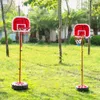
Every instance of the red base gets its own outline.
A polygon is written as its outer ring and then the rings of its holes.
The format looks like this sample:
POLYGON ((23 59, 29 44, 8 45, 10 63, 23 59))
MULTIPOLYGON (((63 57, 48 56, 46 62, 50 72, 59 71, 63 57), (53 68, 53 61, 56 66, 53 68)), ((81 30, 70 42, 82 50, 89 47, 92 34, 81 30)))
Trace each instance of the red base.
POLYGON ((12 88, 15 90, 24 90, 28 89, 28 84, 25 82, 13 82, 12 84, 12 88))
POLYGON ((89 87, 85 85, 78 85, 80 86, 76 86, 76 89, 79 91, 89 91, 89 87))

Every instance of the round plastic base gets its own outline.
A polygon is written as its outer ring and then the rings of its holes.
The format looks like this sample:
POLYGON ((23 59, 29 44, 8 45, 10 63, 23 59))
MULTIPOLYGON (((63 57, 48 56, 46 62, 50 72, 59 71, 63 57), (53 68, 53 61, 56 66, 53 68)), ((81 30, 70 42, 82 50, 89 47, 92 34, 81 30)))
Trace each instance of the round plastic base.
POLYGON ((25 82, 13 82, 12 84, 12 88, 15 90, 24 90, 28 89, 28 84, 25 82))
POLYGON ((87 91, 85 92, 89 91, 89 87, 85 85, 78 85, 80 86, 76 86, 76 89, 79 91, 87 91))

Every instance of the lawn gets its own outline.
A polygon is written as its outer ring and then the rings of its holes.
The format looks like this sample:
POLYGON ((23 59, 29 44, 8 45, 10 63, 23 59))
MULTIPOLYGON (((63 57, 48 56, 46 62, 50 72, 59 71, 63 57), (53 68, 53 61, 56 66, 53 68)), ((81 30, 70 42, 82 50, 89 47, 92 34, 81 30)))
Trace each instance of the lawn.
POLYGON ((80 46, 72 45, 67 45, 63 44, 62 48, 63 54, 63 63, 59 65, 59 52, 58 45, 56 44, 51 44, 47 45, 47 44, 42 45, 34 44, 23 44, 22 57, 22 81, 24 81, 28 83, 29 88, 28 90, 20 91, 16 91, 11 88, 11 86, 12 82, 17 81, 18 81, 18 77, 19 57, 19 45, 17 44, 11 44, 13 45, 9 45, 10 53, 10 58, 6 57, 5 50, 5 45, 0 45, 0 100, 100 100, 100 47, 92 46, 91 49, 91 54, 89 55, 87 54, 87 50, 88 50, 87 46, 84 46, 84 81, 85 85, 88 85, 90 90, 89 92, 80 92, 76 91, 75 87, 80 84, 80 61, 81 63, 80 54, 80 46))

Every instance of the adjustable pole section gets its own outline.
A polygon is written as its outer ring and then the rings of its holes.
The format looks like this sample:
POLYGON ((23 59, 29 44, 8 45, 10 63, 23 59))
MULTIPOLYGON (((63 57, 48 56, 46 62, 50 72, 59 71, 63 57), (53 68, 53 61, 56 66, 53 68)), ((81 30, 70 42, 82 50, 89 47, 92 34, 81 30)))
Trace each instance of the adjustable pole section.
POLYGON ((83 38, 82 36, 81 47, 81 86, 83 86, 83 38))

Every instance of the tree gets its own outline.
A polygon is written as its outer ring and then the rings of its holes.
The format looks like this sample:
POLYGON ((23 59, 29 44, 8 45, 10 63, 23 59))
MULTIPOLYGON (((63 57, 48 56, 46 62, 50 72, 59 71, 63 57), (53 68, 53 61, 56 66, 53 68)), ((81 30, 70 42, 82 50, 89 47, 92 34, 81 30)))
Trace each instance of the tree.
POLYGON ((1 14, 2 14, 2 22, 0 22, 1 23, 3 22, 3 24, 2 23, 0 27, 2 31, 4 29, 4 32, 5 32, 5 40, 6 40, 6 55, 9 57, 9 47, 8 47, 8 38, 7 38, 7 32, 8 32, 7 29, 10 29, 11 30, 11 21, 12 21, 11 15, 14 16, 13 13, 14 12, 14 7, 16 6, 14 5, 13 0, 9 0, 9 2, 5 5, 2 4, 3 3, 3 0, 0 0, 0 3, 1 3, 1 14), (12 10, 11 15, 9 15, 10 10, 12 10), (14 5, 13 10, 11 9, 12 5, 14 5), (8 16, 10 17, 8 18, 8 16), (10 19, 9 19, 10 18, 10 19), (3 28, 2 28, 3 27, 3 28))
POLYGON ((68 27, 68 34, 66 39, 66 34, 65 37, 65 42, 69 43, 69 40, 72 33, 72 25, 75 24, 76 24, 77 20, 78 15, 77 17, 76 15, 76 11, 70 8, 68 2, 68 0, 65 0, 67 8, 67 10, 65 10, 64 14, 63 12, 63 26, 65 26, 65 28, 68 27))
POLYGON ((98 0, 88 0, 88 2, 86 2, 89 6, 90 7, 86 6, 89 8, 86 9, 85 7, 85 12, 86 10, 89 15, 89 19, 88 22, 90 26, 93 30, 94 31, 94 35, 97 35, 100 25, 100 20, 99 22, 100 14, 100 1, 98 0), (91 22, 91 23, 90 24, 90 22, 91 22))
POLYGON ((56 12, 58 11, 55 11, 57 7, 57 1, 55 0, 29 0, 23 3, 26 4, 24 5, 30 4, 33 9, 32 11, 34 11, 30 14, 32 15, 31 18, 33 21, 34 19, 34 23, 32 20, 32 29, 33 27, 32 31, 35 27, 35 29, 33 33, 35 32, 39 33, 40 36, 42 32, 43 33, 43 30, 45 34, 48 39, 46 39, 46 40, 50 39, 48 37, 50 33, 50 29, 51 29, 55 28, 55 24, 57 26, 56 22, 57 24, 57 22, 54 17, 56 16, 54 14, 53 18, 52 15, 49 15, 53 12, 51 11, 55 12, 56 15, 56 12), (36 10, 37 8, 39 10, 37 11, 36 10), (35 10, 37 12, 35 13, 34 15, 35 10), (41 32, 39 32, 40 30, 41 32), (37 13, 38 12, 40 13, 37 13))
POLYGON ((28 0, 27 2, 24 3, 26 6, 28 2, 30 4, 34 6, 39 6, 40 8, 47 8, 47 10, 54 9, 58 7, 58 19, 59 19, 59 29, 58 30, 59 30, 59 63, 62 63, 61 30, 62 29, 62 17, 61 17, 61 0, 58 0, 58 3, 57 3, 57 0, 28 0), (58 5, 57 5, 58 4, 58 5))
MULTIPOLYGON (((92 4, 92 0, 89 0, 89 25, 91 30, 91 10, 92 6, 91 8, 92 4)), ((90 36, 88 39, 88 55, 90 55, 90 36)))
POLYGON ((29 0, 25 2, 24 1, 24 5, 25 5, 29 4, 33 6, 37 6, 41 8, 53 9, 57 8, 57 0, 29 0))
POLYGON ((3 1, 1 0, 0 0, 1 6, 2 17, 4 30, 5 34, 6 46, 6 56, 10 57, 9 56, 9 50, 8 41, 7 34, 6 25, 4 13, 3 1))
POLYGON ((41 36, 44 35, 46 39, 46 42, 49 42, 50 32, 51 29, 56 29, 58 25, 57 20, 57 15, 56 11, 50 10, 49 12, 46 8, 42 8, 42 9, 36 6, 37 7, 33 7, 30 12, 29 15, 29 17, 31 21, 30 20, 31 24, 31 33, 30 38, 36 36, 36 32, 38 34, 40 38, 38 39, 41 39, 41 36))
POLYGON ((92 14, 91 23, 92 21, 91 26, 94 32, 94 35, 97 35, 98 30, 100 26, 100 19, 99 21, 100 15, 100 2, 96 2, 95 4, 93 1, 92 10, 92 14))
POLYGON ((59 30, 58 28, 59 32, 58 31, 59 35, 59 40, 58 38, 59 42, 59 63, 62 63, 62 51, 61 38, 62 25, 62 17, 61 13, 62 15, 61 10, 61 0, 58 0, 58 13, 59 25, 59 30))
POLYGON ((72 23, 70 23, 70 11, 68 3, 68 0, 65 0, 67 8, 68 15, 67 19, 68 17, 67 21, 69 21, 68 26, 68 31, 67 40, 66 40, 68 43, 72 32, 72 25, 71 27, 72 23))

